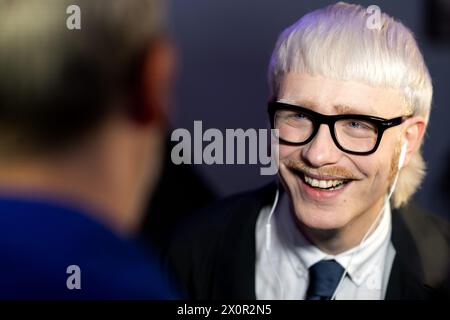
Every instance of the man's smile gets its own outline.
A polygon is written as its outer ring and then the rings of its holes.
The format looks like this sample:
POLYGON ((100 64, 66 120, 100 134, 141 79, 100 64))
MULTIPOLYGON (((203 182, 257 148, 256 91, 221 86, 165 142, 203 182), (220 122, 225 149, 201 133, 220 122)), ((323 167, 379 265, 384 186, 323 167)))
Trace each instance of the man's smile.
POLYGON ((337 196, 343 192, 355 179, 340 176, 322 175, 318 175, 314 174, 306 173, 302 170, 295 168, 291 167, 287 167, 291 173, 292 173, 296 176, 299 183, 299 186, 302 193, 312 200, 316 201, 321 200, 333 198, 337 196))

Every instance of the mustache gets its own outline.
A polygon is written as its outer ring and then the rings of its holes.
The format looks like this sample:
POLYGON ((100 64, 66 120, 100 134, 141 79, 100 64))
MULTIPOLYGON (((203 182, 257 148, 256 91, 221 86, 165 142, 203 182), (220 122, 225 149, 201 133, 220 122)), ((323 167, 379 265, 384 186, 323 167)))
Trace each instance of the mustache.
POLYGON ((316 168, 314 169, 310 167, 303 162, 298 160, 288 159, 282 162, 286 165, 286 167, 292 170, 300 171, 308 175, 325 176, 330 176, 342 179, 351 179, 353 180, 360 178, 354 174, 349 170, 343 167, 333 166, 335 167, 330 167, 316 168))

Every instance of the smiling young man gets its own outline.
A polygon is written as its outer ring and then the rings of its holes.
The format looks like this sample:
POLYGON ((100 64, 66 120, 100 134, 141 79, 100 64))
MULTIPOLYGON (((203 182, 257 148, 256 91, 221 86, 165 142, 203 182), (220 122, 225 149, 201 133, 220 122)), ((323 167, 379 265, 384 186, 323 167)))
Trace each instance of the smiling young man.
POLYGON ((168 250, 168 259, 186 294, 191 298, 298 299, 316 300, 343 299, 428 299, 449 298, 449 229, 447 223, 412 206, 409 201, 423 179, 425 167, 420 151, 431 108, 432 92, 431 78, 412 34, 405 26, 385 14, 380 15, 380 23, 375 29, 366 23, 371 14, 361 6, 339 3, 307 14, 281 34, 275 47, 269 68, 271 95, 268 111, 272 128, 278 129, 279 147, 279 183, 254 192, 238 195, 208 209, 198 222, 181 232, 168 250))

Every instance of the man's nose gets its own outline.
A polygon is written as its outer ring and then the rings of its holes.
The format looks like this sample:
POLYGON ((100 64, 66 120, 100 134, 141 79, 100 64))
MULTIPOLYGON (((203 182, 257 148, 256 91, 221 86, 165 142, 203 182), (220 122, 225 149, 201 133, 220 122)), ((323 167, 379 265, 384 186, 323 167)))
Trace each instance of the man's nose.
POLYGON ((331 136, 330 131, 327 125, 322 124, 313 140, 304 147, 301 152, 301 156, 303 161, 311 166, 316 168, 337 163, 342 153, 337 147, 334 142, 331 136))

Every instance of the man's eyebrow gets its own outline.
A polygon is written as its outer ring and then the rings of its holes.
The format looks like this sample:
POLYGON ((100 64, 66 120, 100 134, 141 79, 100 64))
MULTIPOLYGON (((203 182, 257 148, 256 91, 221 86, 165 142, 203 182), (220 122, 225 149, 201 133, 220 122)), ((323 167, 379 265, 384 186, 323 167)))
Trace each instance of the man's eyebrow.
POLYGON ((314 109, 315 105, 314 103, 308 100, 295 100, 281 99, 278 101, 283 102, 297 106, 302 107, 308 108, 310 109, 314 109))
MULTIPOLYGON (((360 108, 356 108, 346 104, 337 104, 333 106, 336 113, 337 114, 356 114, 373 115, 375 114, 373 108, 369 107, 368 108, 367 110, 361 110, 360 108)), ((284 100, 285 102, 311 109, 315 110, 315 103, 309 100, 298 100, 292 101, 284 100)), ((283 101, 283 98, 282 100, 279 101, 283 101)))
POLYGON ((337 114, 373 114, 373 109, 369 107, 367 110, 361 110, 348 105, 342 104, 338 104, 333 106, 337 114))

